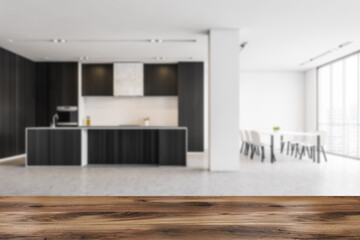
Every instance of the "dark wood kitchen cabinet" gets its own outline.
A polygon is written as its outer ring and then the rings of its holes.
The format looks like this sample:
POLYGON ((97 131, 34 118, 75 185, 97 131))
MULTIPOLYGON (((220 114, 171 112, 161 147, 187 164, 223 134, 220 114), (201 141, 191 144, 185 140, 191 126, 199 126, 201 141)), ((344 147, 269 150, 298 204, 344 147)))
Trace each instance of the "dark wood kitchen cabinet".
POLYGON ((177 96, 178 92, 177 85, 177 64, 144 64, 144 96, 177 96))
POLYGON ((27 163, 29 166, 44 165, 81 165, 81 130, 64 130, 58 129, 54 130, 52 129, 48 130, 42 129, 28 129, 27 136, 27 163))
POLYGON ((50 106, 50 100, 51 94, 49 88, 50 83, 49 78, 49 63, 35 63, 35 79, 36 77, 35 83, 36 87, 35 88, 35 95, 36 109, 35 113, 36 117, 36 126, 49 126, 51 121, 50 106))
POLYGON ((188 128, 188 151, 197 151, 201 152, 204 151, 204 66, 203 62, 180 62, 178 65, 178 122, 179 126, 183 126, 188 128))
POLYGON ((27 59, 0 47, 0 158, 8 157, 25 153, 25 127, 35 126, 35 63, 27 59))
POLYGON ((186 129, 179 129, 175 130, 165 129, 157 130, 153 129, 123 130, 88 130, 88 164, 144 164, 167 165, 175 165, 186 166, 186 129))
POLYGON ((74 62, 70 63, 62 62, 64 63, 49 63, 49 91, 50 95, 49 102, 49 116, 50 118, 48 123, 50 122, 52 117, 57 111, 57 106, 78 106, 78 64, 74 62))
POLYGON ((158 143, 159 151, 159 165, 173 165, 186 166, 186 156, 187 150, 186 141, 186 131, 170 130, 163 131, 159 130, 159 139, 158 143))
POLYGON ((113 64, 82 64, 82 96, 114 96, 113 87, 113 64))
POLYGON ((88 130, 88 163, 91 164, 158 164, 158 153, 157 148, 158 130, 88 130))
POLYGON ((56 96, 52 99, 54 103, 55 107, 59 105, 74 106, 78 106, 78 64, 74 62, 72 63, 62 62, 64 63, 50 63, 49 76, 51 83, 50 88, 50 92, 56 96))
POLYGON ((56 112, 57 106, 78 106, 78 64, 75 62, 40 62, 36 64, 36 88, 35 92, 36 98, 36 126, 49 126, 52 117, 56 112))

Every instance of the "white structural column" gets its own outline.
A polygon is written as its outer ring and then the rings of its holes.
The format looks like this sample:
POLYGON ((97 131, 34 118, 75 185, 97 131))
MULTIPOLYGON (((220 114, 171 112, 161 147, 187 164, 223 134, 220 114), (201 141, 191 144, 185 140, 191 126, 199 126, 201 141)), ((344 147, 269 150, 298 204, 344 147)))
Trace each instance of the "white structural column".
POLYGON ((81 129, 81 166, 85 166, 88 165, 88 130, 86 129, 81 129))
POLYGON ((209 149, 210 171, 235 171, 239 169, 239 31, 232 29, 215 29, 210 31, 209 36, 209 74, 210 79, 209 84, 209 149))

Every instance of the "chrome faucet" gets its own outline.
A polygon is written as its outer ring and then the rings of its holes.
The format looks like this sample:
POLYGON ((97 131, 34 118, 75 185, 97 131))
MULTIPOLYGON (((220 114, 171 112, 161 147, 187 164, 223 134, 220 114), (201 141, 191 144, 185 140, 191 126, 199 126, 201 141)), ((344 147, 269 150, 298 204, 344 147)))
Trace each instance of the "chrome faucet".
POLYGON ((52 120, 51 127, 54 128, 56 127, 56 120, 60 119, 59 118, 58 114, 54 114, 52 118, 52 120))

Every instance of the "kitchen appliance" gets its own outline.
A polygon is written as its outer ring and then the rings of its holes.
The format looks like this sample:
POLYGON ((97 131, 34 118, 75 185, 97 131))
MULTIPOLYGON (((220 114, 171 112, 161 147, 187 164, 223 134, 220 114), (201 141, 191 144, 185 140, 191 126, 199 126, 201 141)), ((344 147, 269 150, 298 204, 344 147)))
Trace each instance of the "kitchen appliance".
POLYGON ((76 106, 58 106, 57 109, 58 120, 56 124, 56 126, 61 127, 74 127, 78 126, 78 107, 76 106))

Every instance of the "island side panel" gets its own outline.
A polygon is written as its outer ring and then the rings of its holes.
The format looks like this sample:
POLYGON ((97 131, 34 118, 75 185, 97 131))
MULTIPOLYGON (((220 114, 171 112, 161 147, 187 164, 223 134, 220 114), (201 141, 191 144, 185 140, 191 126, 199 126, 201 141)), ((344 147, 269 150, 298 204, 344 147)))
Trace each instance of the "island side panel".
POLYGON ((46 165, 81 165, 81 130, 58 130, 60 129, 52 130, 53 129, 46 130, 40 129, 42 130, 28 130, 27 139, 27 166, 46 165))
POLYGON ((187 141, 187 130, 160 130, 159 133, 159 165, 171 165, 186 166, 187 141))
POLYGON ((48 131, 32 130, 27 130, 27 157, 26 155, 27 166, 38 165, 50 165, 50 155, 49 151, 50 151, 49 139, 50 135, 48 131))

